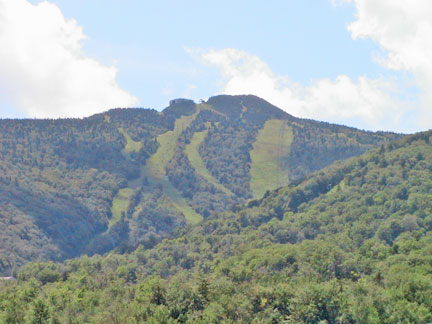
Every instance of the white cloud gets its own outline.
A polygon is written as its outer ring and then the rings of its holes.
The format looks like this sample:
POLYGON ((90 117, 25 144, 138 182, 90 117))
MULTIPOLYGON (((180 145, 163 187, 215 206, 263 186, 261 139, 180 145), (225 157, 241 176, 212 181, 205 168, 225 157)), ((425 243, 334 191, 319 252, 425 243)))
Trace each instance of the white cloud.
POLYGON ((356 20, 347 27, 354 39, 363 38, 370 38, 378 43, 386 51, 386 56, 377 58, 377 61, 388 69, 408 72, 413 76, 417 86, 421 91, 420 97, 421 101, 419 124, 421 128, 432 128, 432 12, 432 0, 354 0, 348 1, 344 2, 352 2, 356 5, 357 15, 356 20))
POLYGON ((85 38, 82 28, 75 20, 65 18, 57 6, 46 1, 34 5, 25 0, 0 0, 0 91, 6 94, 15 106, 31 117, 80 117, 103 111, 112 107, 121 107, 135 105, 138 99, 120 88, 116 81, 117 69, 113 66, 106 66, 93 59, 86 57, 82 51, 82 42, 85 38))
POLYGON ((255 56, 235 49, 214 50, 198 53, 200 58, 206 63, 218 67, 225 76, 221 91, 233 94, 250 93, 261 96, 295 115, 344 123, 374 129, 388 129, 400 131, 412 131, 432 128, 432 0, 329 0, 333 5, 355 4, 356 18, 348 27, 353 39, 368 38, 379 44, 385 54, 374 60, 390 71, 398 71, 399 80, 390 80, 382 77, 374 80, 364 77, 353 80, 342 74, 334 80, 317 80, 306 86, 291 83, 286 77, 277 75, 272 71, 267 64, 255 56), (412 97, 410 102, 401 100, 412 97), (413 88, 419 91, 413 93, 413 88))
POLYGON ((223 76, 221 92, 227 94, 253 94, 261 97, 278 106, 295 116, 323 120, 352 125, 375 130, 383 129, 387 130, 391 129, 395 130, 399 129, 402 118, 407 109, 405 104, 393 98, 393 94, 398 90, 392 82, 382 79, 372 80, 362 76, 355 81, 345 75, 340 75, 335 80, 323 79, 315 81, 309 85, 305 86, 291 82, 287 77, 275 74, 268 65, 255 55, 236 49, 208 50, 210 51, 187 49, 188 52, 197 57, 206 64, 219 68, 223 76))

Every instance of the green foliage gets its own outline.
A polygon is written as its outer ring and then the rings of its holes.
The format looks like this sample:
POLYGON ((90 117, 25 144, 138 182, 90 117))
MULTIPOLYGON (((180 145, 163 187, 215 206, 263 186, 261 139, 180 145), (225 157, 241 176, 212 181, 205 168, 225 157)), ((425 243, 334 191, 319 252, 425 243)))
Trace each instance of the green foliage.
MULTIPOLYGON (((289 155, 284 154, 280 164, 287 173, 278 172, 281 178, 292 181, 326 166, 335 160, 350 157, 399 136, 395 134, 364 132, 349 128, 295 118, 255 96, 215 96, 199 106, 189 100, 175 100, 162 113, 144 109, 116 109, 84 119, 42 120, 0 120, 0 273, 7 275, 14 269, 32 260, 63 260, 86 254, 102 254, 117 249, 124 252, 142 244, 149 248, 188 223, 197 223, 213 214, 227 211, 253 197, 257 198, 268 189, 274 189, 274 177, 257 177, 257 161, 267 158, 251 152, 261 141, 260 132, 271 138, 273 133, 265 131, 266 122, 287 125, 293 134, 289 155)), ((381 229, 380 235, 390 240, 396 227, 389 224, 381 229)), ((427 156, 418 151, 414 159, 419 162, 427 161, 427 156)), ((389 183, 390 177, 382 174, 380 184, 389 183)), ((410 202, 412 208, 421 201, 421 196, 410 202)), ((377 157, 381 166, 388 162, 377 157)), ((261 145, 261 152, 272 151, 261 145)), ((301 202, 302 196, 299 190, 297 200, 301 202)))
POLYGON ((427 323, 432 321, 432 172, 432 147, 429 143, 430 132, 405 138, 359 157, 335 164, 295 184, 267 193, 263 198, 235 211, 210 216, 198 225, 181 230, 175 235, 151 247, 142 245, 131 254, 84 257, 61 264, 49 263, 30 264, 19 271, 18 282, 0 282, 0 318, 6 323, 31 323, 35 319, 55 319, 60 323, 318 323, 358 324, 427 323), (384 175, 387 179, 384 185, 381 180, 384 175))
POLYGON ((48 324, 49 317, 50 317, 48 308, 44 301, 40 299, 38 299, 34 301, 33 306, 33 312, 31 322, 31 324, 48 324))

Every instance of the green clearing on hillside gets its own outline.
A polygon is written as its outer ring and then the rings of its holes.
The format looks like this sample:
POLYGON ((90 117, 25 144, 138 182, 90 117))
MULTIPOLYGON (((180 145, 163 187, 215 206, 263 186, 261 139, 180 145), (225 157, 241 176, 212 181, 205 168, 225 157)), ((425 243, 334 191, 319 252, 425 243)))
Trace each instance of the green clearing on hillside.
MULTIPOLYGON (((129 204, 130 198, 134 194, 134 189, 130 188, 121 188, 113 200, 111 209, 112 215, 109 224, 109 229, 121 219, 122 213, 127 213, 127 208, 129 204)), ((128 153, 134 152, 138 152, 141 148, 142 143, 138 141, 134 141, 127 133, 123 128, 119 128, 118 130, 125 138, 127 142, 125 146, 124 151, 128 153)), ((108 117, 109 120, 109 116, 104 116, 108 117)))
POLYGON ((123 128, 118 128, 119 132, 124 136, 127 142, 125 147, 124 150, 128 153, 135 152, 139 152, 142 146, 142 145, 141 141, 134 141, 129 135, 123 128))
POLYGON ((111 210, 112 214, 112 217, 109 223, 109 228, 110 228, 119 221, 121 220, 122 214, 123 213, 127 214, 127 208, 129 204, 131 196, 133 195, 134 191, 133 189, 129 188, 124 188, 119 190, 115 198, 114 198, 111 210))
POLYGON ((150 157, 143 171, 148 176, 150 181, 156 185, 161 185, 164 189, 164 191, 171 200, 173 204, 185 217, 189 223, 197 223, 202 220, 202 216, 197 213, 188 205, 186 201, 177 190, 169 181, 165 173, 165 169, 168 163, 174 154, 179 135, 193 122, 200 110, 198 109, 192 116, 183 116, 176 120, 174 129, 158 136, 157 140, 160 145, 156 153, 150 157))
POLYGON ((338 193, 338 192, 346 189, 347 185, 345 181, 346 180, 342 180, 339 184, 333 187, 327 194, 329 195, 338 193))
POLYGON ((228 116, 224 113, 217 110, 209 104, 201 103, 202 104, 198 104, 197 107, 198 111, 207 110, 212 112, 218 115, 225 117, 227 117, 228 116))
POLYGON ((204 162, 201 157, 199 153, 199 148, 200 144, 204 141, 205 137, 207 136, 208 130, 203 131, 194 133, 190 143, 185 147, 185 152, 190 162, 194 168, 196 172, 217 188, 222 191, 228 195, 233 195, 233 193, 217 181, 209 172, 206 167, 204 162))
POLYGON ((254 198, 261 198, 267 190, 272 190, 287 184, 289 180, 288 172, 282 166, 281 160, 288 155, 290 151, 290 147, 293 139, 292 129, 288 126, 286 121, 280 120, 268 120, 260 131, 254 144, 253 149, 250 153, 251 159, 251 170, 250 168, 251 179, 250 183, 254 198))

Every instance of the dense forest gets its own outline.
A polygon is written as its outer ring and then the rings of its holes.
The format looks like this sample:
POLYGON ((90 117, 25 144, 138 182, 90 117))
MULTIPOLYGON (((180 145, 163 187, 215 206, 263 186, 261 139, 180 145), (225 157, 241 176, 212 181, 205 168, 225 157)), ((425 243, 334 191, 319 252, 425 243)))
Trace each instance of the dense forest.
POLYGON ((413 135, 382 145, 360 156, 336 163, 288 185, 266 193, 262 198, 250 201, 244 206, 234 206, 228 211, 212 214, 198 224, 180 228, 168 238, 151 247, 139 244, 136 250, 125 254, 112 252, 104 256, 83 257, 62 263, 32 263, 17 271, 18 280, 0 283, 0 318, 3 323, 261 323, 389 323, 427 323, 432 321, 432 131, 413 135))
POLYGON ((263 100, 253 96, 217 96, 199 104, 183 99, 173 100, 163 112, 147 109, 116 109, 84 119, 38 120, 0 120, 0 273, 5 275, 29 261, 53 260, 58 261, 83 255, 103 254, 113 250, 132 251, 138 246, 152 247, 165 238, 182 228, 227 211, 252 199, 258 199, 267 191, 296 181, 339 160, 358 155, 372 148, 401 137, 399 134, 361 131, 352 128, 296 118, 263 100))

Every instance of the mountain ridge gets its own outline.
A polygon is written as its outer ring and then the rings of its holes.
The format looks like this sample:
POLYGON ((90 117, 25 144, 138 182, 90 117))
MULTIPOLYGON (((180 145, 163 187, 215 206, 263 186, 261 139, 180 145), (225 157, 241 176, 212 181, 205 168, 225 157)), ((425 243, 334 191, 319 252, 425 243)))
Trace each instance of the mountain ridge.
POLYGON ((83 254, 105 253, 117 248, 126 249, 140 243, 151 246, 188 222, 196 222, 216 212, 224 211, 286 183, 281 183, 279 175, 286 175, 286 182, 294 181, 337 160, 357 155, 384 142, 401 137, 400 134, 366 132, 347 127, 296 118, 255 96, 234 96, 220 95, 198 105, 189 100, 173 100, 171 105, 161 112, 144 109, 115 109, 83 119, 37 120, 0 120, 0 168, 3 173, 0 179, 0 220, 4 229, 3 246, 0 250, 0 273, 31 260, 61 260, 83 254), (264 135, 266 123, 279 123, 291 135, 273 148, 267 139, 256 144, 257 138, 271 138, 271 133, 264 135), (275 181, 264 181, 258 170, 263 161, 268 162, 275 181), (269 151, 278 159, 265 158, 269 151), (195 134, 202 134, 198 143, 195 134))

